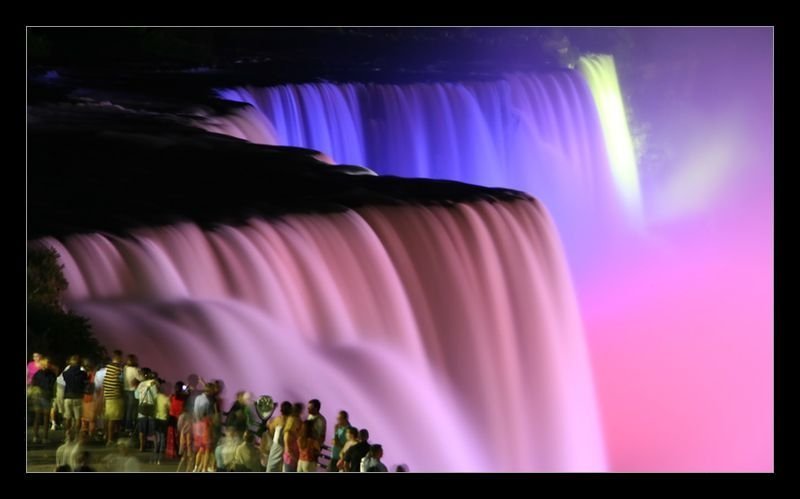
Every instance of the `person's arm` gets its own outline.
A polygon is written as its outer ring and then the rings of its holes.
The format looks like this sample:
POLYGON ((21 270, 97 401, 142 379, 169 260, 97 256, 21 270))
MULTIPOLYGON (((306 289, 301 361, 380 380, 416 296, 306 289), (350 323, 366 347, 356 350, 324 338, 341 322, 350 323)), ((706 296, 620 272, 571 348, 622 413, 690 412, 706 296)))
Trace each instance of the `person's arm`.
POLYGON ((267 431, 269 436, 270 442, 274 439, 274 434, 276 426, 278 425, 280 420, 280 416, 278 416, 269 421, 268 425, 267 426, 267 431))
POLYGON ((96 372, 94 380, 95 386, 95 391, 99 391, 102 388, 105 375, 106 371, 102 369, 96 372))
POLYGON ((294 435, 294 418, 290 417, 288 420, 284 429, 284 449, 291 449, 290 443, 292 438, 296 438, 294 435))

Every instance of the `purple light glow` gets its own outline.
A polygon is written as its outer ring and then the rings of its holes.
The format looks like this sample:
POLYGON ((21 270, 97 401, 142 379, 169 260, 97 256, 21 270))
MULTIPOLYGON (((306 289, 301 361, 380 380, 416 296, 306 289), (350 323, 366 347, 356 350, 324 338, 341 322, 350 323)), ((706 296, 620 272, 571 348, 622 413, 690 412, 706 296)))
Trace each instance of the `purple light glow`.
POLYGON ((599 119, 590 90, 578 71, 561 70, 542 74, 508 74, 504 80, 489 82, 394 85, 325 83, 221 90, 220 97, 251 105, 226 116, 198 120, 199 127, 260 143, 306 147, 328 153, 335 162, 369 166, 380 174, 459 180, 480 185, 510 187, 533 193, 554 213, 573 268, 595 263, 597 249, 583 249, 586 239, 601 244, 616 224, 623 223, 624 202, 615 189, 599 119))

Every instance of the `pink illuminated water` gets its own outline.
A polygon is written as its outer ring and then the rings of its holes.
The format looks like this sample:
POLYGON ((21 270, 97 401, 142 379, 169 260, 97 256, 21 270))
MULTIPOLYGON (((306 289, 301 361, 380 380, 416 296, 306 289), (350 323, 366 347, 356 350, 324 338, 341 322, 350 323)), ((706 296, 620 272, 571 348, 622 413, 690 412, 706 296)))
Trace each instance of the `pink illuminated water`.
POLYGON ((133 352, 168 380, 184 379, 189 373, 225 380, 229 402, 234 390, 245 389, 295 401, 319 397, 330 423, 338 409, 349 410, 353 424, 369 429, 374 441, 384 444, 386 463, 406 462, 415 471, 594 471, 606 469, 605 450, 581 319, 560 244, 549 216, 537 201, 458 204, 454 207, 368 207, 339 214, 287 216, 272 223, 253 218, 245 227, 221 227, 208 233, 191 224, 136 230, 126 239, 96 234, 70 236, 63 241, 44 239, 60 253, 69 283, 68 304, 91 319, 99 339, 110 347, 133 352))

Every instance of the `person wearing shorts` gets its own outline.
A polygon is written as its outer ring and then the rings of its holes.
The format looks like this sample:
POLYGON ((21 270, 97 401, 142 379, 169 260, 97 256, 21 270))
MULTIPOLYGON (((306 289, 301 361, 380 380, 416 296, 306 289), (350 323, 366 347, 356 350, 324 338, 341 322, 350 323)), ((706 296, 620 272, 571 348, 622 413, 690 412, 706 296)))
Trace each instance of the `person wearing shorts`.
POLYGON ((48 441, 49 418, 56 381, 56 376, 49 368, 49 360, 45 357, 40 357, 40 369, 32 378, 29 401, 34 413, 33 438, 33 443, 38 443, 39 426, 43 424, 43 442, 48 441))
POLYGON ((124 416, 124 406, 122 376, 123 368, 121 351, 115 350, 112 356, 112 362, 106 366, 106 371, 103 381, 103 390, 105 402, 105 416, 108 422, 107 429, 107 445, 113 445, 115 432, 119 429, 119 425, 124 416))
POLYGON ((79 428, 83 403, 83 397, 88 381, 88 376, 86 372, 80 365, 80 359, 78 355, 72 355, 69 360, 69 366, 62 374, 64 382, 64 394, 63 411, 65 422, 65 429, 68 431, 79 428))

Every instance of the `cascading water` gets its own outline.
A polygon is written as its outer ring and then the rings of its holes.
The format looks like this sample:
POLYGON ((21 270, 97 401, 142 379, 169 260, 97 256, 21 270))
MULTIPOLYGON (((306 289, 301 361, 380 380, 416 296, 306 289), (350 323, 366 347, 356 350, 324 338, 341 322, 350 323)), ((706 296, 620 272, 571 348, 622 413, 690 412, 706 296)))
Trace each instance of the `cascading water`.
MULTIPOLYGON (((591 91, 582 72, 566 70, 532 74, 513 73, 497 81, 462 83, 422 83, 402 85, 316 83, 270 87, 241 87, 217 91, 221 98, 250 104, 226 116, 208 117, 196 123, 203 128, 260 143, 305 147, 326 152, 337 162, 369 166, 380 174, 457 180, 480 185, 509 187, 536 194, 552 212, 568 252, 570 264, 579 271, 595 254, 611 229, 639 215, 638 189, 634 163, 619 164, 624 144, 618 132, 611 134, 599 119, 596 95, 608 95, 600 107, 607 117, 618 118, 622 102, 613 101, 616 78, 613 62, 609 56, 595 56, 581 64, 585 73, 595 74, 591 91), (608 156, 606 143, 611 144, 616 155, 608 156), (620 191, 620 168, 626 172, 620 191)), ((634 158, 631 147, 624 160, 634 158)))
MULTIPOLYGON (((494 82, 399 85, 306 85, 224 90, 223 97, 249 103, 227 116, 197 115, 199 127, 256 142, 308 146, 330 154, 338 162, 366 165, 382 173, 430 176, 513 187, 538 195, 550 208, 566 246, 590 346, 610 470, 640 472, 774 472, 773 396, 774 34, 769 28, 628 30, 624 60, 627 86, 645 137, 641 169, 636 169, 612 59, 592 56, 577 63, 577 70, 534 75, 511 75, 494 82)), ((531 409, 532 417, 520 416, 519 407, 559 407, 559 397, 576 393, 522 373, 527 398, 513 406, 514 380, 494 387, 483 381, 520 370, 564 373, 567 356, 536 356, 521 368, 506 360, 503 342, 481 356, 463 338, 509 330, 527 321, 498 320, 497 308, 508 302, 516 314, 554 311, 524 295, 535 285, 553 285, 538 273, 524 290, 515 280, 532 277, 514 260, 490 256, 519 242, 476 245, 478 228, 465 235, 430 218, 439 208, 373 208, 381 217, 404 212, 414 216, 383 230, 362 210, 341 215, 298 217, 205 233, 190 225, 164 227, 172 218, 152 217, 163 208, 141 200, 117 203, 115 186, 173 200, 166 214, 181 210, 171 194, 195 190, 163 176, 193 178, 196 171, 226 172, 206 179, 205 186, 226 180, 228 186, 202 194, 218 201, 211 210, 186 210, 201 225, 220 213, 241 190, 258 191, 260 179, 228 171, 240 163, 257 172, 264 165, 224 145, 228 138, 197 134, 205 153, 182 158, 185 147, 169 147, 171 132, 157 135, 159 166, 136 185, 82 177, 68 189, 51 187, 48 192, 66 194, 59 203, 40 195, 43 177, 53 186, 77 176, 84 157, 63 161, 61 155, 78 121, 62 123, 56 148, 47 139, 30 148, 31 162, 32 222, 59 233, 111 230, 132 220, 162 227, 136 231, 132 240, 92 234, 67 238, 59 249, 70 273, 72 304, 87 315, 107 343, 151 356, 149 362, 174 378, 193 371, 228 380, 227 398, 240 386, 296 401, 319 395, 329 419, 338 407, 350 408, 355 423, 373 430, 373 439, 386 444, 386 463, 406 461, 415 469, 603 469, 604 462, 593 433, 579 446, 561 436, 592 424, 594 412, 531 409), (364 292, 375 271, 344 275, 368 251, 341 251, 364 235, 338 226, 358 222, 381 244, 392 271, 364 292), (468 284, 488 279, 505 262, 506 294, 468 284), (68 199, 76 187, 110 214, 83 212, 68 199), (474 258, 458 275, 445 255, 443 226, 461 242, 450 244, 451 258, 474 258), (547 414, 563 416, 564 430, 532 443, 530 436, 552 421, 547 414), (312 222, 348 235, 319 241, 307 229, 312 222), (251 244, 256 226, 283 235, 251 244), (248 265, 254 249, 272 259, 270 265, 248 265), (473 293, 483 302, 463 307, 464 296, 473 293), (474 357, 481 371, 463 381, 474 357), (586 465, 563 464, 572 459, 585 459, 586 465), (337 257, 322 258, 334 244, 337 257), (397 337, 379 332, 414 331, 397 337)), ((373 196, 367 183, 331 182, 332 188, 289 189, 289 195, 266 194, 266 214, 289 206, 308 211, 340 205, 342 199, 363 200, 348 207, 395 199, 391 187, 373 196)), ((101 158, 94 174, 123 159, 147 157, 81 143, 76 147, 101 158)), ((564 337, 548 328, 512 330, 521 338, 564 337)), ((128 143, 145 144, 155 137, 122 133, 128 143)), ((118 116, 99 127, 105 144, 118 116)), ((455 217, 466 207, 443 211, 455 217)))
POLYGON ((605 454, 582 327, 562 249, 548 215, 537 201, 459 203, 452 207, 414 205, 361 208, 338 214, 286 216, 270 223, 257 218, 240 227, 223 226, 208 233, 191 224, 134 230, 128 238, 93 234, 39 240, 59 251, 70 286, 66 302, 91 319, 98 338, 109 347, 134 352, 170 380, 183 379, 191 373, 224 380, 229 390, 245 389, 295 401, 319 397, 329 418, 339 409, 348 409, 356 426, 369 428, 374 441, 384 444, 387 463, 406 462, 416 471, 605 471, 605 454))

